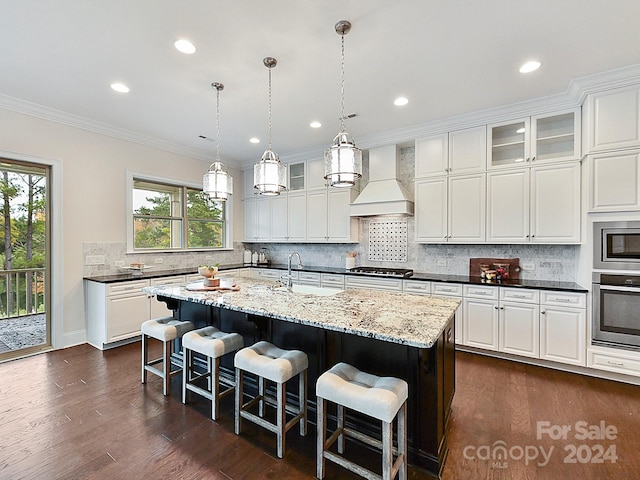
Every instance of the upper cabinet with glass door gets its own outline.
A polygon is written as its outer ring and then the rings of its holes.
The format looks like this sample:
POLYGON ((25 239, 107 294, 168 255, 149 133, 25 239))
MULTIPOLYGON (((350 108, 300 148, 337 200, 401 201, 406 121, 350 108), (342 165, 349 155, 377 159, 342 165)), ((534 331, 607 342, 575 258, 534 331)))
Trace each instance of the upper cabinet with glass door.
POLYGON ((305 162, 300 162, 298 163, 294 163, 288 164, 288 191, 300 191, 306 189, 305 166, 305 162))
POLYGON ((520 167, 537 163, 566 161, 579 159, 580 153, 580 108, 549 114, 529 117, 512 122, 488 125, 488 165, 489 169, 496 168, 520 167))

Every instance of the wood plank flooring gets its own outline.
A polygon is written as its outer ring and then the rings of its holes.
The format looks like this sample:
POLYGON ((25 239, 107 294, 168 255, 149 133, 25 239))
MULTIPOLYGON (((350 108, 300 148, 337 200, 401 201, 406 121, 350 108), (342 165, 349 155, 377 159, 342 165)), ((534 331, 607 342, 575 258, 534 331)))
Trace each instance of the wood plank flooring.
MULTIPOLYGON (((171 397, 162 397, 160 379, 151 375, 148 385, 140 385, 140 343, 103 352, 84 345, 0 364, 0 479, 254 479, 309 479, 315 476, 315 430, 312 426, 307 437, 301 440, 295 428, 287 435, 287 452, 283 460, 275 459, 275 436, 247 422, 242 436, 233 434, 232 398, 222 400, 223 415, 217 423, 210 420, 207 402, 197 397, 186 407, 180 401, 179 381, 174 380, 171 397)), ((449 452, 441 478, 446 480, 505 479, 640 479, 640 387, 581 376, 465 353, 458 353, 456 390, 450 427, 449 452), (604 424, 617 429, 616 439, 576 439, 576 421, 592 425, 604 424), (570 425, 566 440, 549 438, 563 425, 570 425), (603 453, 615 451, 617 459, 599 455, 599 444, 603 453), (538 435, 538 422, 548 422, 546 431, 538 435), (544 462, 541 449, 550 457, 544 462)), ((354 479, 355 475, 329 463, 327 479, 354 479)), ((432 478, 424 472, 411 467, 409 479, 432 478)), ((373 468, 379 459, 369 457, 373 468)))

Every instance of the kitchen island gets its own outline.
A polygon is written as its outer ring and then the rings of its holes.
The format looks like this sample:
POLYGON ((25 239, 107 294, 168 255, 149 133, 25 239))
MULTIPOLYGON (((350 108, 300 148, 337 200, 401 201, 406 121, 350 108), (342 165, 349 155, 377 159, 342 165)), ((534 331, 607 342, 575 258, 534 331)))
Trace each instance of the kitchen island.
MULTIPOLYGON (((155 295, 173 309, 175 318, 193 321, 198 326, 213 325, 223 330, 241 333, 247 346, 259 340, 267 340, 284 349, 298 348, 309 355, 309 419, 315 420, 315 382, 317 377, 336 363, 343 361, 372 374, 402 378, 409 383, 408 420, 409 462, 437 474, 442 468, 447 452, 446 429, 455 387, 455 368, 454 317, 459 304, 457 299, 363 290, 343 290, 311 289, 306 293, 290 292, 283 288, 274 288, 274 284, 239 275, 222 281, 237 285, 240 291, 191 291, 184 285, 170 285, 144 288, 145 292, 155 295)), ((379 424, 359 415, 347 418, 366 433, 379 431, 379 424)), ((221 365, 232 371, 232 358, 221 365)), ((290 394, 296 395, 293 387, 290 394)))

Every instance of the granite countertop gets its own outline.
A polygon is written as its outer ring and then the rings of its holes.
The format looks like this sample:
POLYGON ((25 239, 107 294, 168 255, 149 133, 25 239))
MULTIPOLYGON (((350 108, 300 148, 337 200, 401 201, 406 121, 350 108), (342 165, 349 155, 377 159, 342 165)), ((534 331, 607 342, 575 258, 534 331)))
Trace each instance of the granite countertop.
POLYGON ((315 327, 357 335, 420 348, 430 348, 437 340, 460 304, 460 300, 456 299, 357 289, 341 291, 333 295, 325 296, 298 293, 271 289, 274 283, 250 278, 240 275, 224 278, 222 282, 232 282, 241 288, 238 292, 190 291, 183 285, 171 285, 142 288, 145 293, 193 302, 315 327))
MULTIPOLYGON (((483 278, 465 275, 439 274, 415 272, 412 276, 403 279, 411 280, 468 284, 494 286, 503 286, 519 288, 532 288, 546 290, 568 291, 582 293, 589 292, 586 288, 574 282, 551 281, 545 280, 531 280, 521 279, 516 281, 510 280, 498 282, 486 282, 483 278)), ((143 272, 84 277, 84 279, 102 283, 109 283, 142 279, 158 278, 166 276, 197 273, 197 267, 186 267, 181 269, 165 270, 158 270, 150 269, 143 272)), ((347 275, 368 276, 365 274, 355 274, 344 268, 319 266, 305 266, 301 269, 291 268, 295 271, 326 273, 347 275)), ((242 268, 262 268, 286 270, 287 264, 264 264, 254 265, 235 264, 219 266, 219 271, 242 268)), ((403 278, 401 277, 377 277, 382 278, 403 278)))

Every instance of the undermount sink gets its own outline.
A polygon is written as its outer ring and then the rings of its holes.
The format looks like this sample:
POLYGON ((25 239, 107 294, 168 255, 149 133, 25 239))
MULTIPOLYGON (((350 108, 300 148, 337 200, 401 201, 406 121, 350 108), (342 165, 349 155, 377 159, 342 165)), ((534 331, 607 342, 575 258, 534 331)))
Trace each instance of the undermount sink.
MULTIPOLYGON (((292 285, 292 292, 294 293, 307 294, 321 296, 327 296, 334 295, 338 293, 343 292, 344 290, 333 288, 320 287, 308 285, 292 285)), ((277 291, 286 291, 288 287, 285 286, 274 289, 277 291)))

